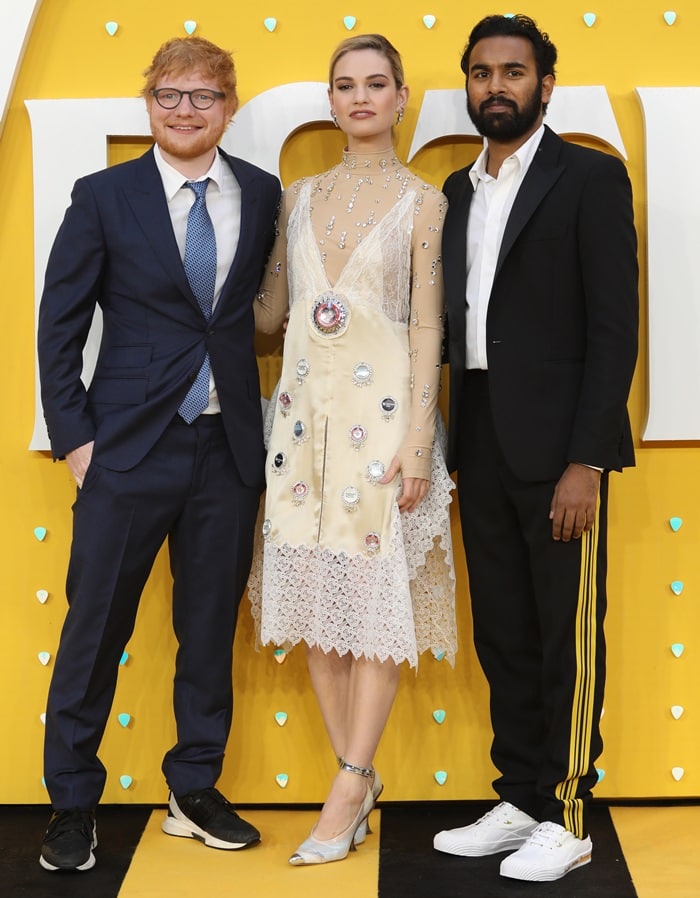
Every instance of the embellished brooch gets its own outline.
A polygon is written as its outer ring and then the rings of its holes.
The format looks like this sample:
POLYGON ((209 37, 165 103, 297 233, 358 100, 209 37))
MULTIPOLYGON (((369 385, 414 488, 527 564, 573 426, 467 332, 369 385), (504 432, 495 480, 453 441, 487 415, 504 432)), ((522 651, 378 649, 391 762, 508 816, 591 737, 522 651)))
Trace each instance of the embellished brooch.
POLYGON ((349 323, 350 311, 343 296, 329 291, 318 296, 313 306, 311 314, 311 321, 316 331, 323 336, 332 337, 338 336, 345 331, 349 323))

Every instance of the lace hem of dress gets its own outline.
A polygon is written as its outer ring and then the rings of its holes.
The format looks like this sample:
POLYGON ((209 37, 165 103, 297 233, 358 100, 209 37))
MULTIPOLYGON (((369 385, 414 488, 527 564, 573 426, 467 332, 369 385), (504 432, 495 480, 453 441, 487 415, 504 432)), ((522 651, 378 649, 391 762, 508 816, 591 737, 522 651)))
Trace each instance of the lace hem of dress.
POLYGON ((410 666, 417 666, 418 656, 429 649, 453 665, 457 646, 454 600, 455 580, 449 513, 453 485, 443 460, 444 426, 440 422, 433 454, 430 490, 415 512, 402 515, 395 504, 392 514, 391 552, 369 559, 365 553, 354 556, 315 547, 266 544, 259 538, 249 584, 249 596, 258 642, 288 647, 304 642, 325 651, 398 663, 408 659, 410 666))

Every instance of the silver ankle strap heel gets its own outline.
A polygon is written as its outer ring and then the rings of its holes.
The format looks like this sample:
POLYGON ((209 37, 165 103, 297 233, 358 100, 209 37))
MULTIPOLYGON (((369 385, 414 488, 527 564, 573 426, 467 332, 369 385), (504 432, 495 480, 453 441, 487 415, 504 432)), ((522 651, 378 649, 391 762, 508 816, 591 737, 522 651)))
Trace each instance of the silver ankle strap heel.
POLYGON ((373 768, 367 768, 354 765, 347 762, 343 759, 339 759, 339 769, 369 778, 373 777, 375 772, 373 768))
MULTIPOLYGON (((373 833, 369 824, 369 816, 362 822, 355 832, 354 845, 361 845, 365 840, 367 835, 373 833)), ((374 777, 371 789, 374 801, 376 802, 380 796, 384 787, 379 774, 377 770, 372 767, 371 771, 374 777)), ((342 769, 345 762, 342 757, 337 757, 338 767, 342 769)), ((368 768, 355 768, 367 771, 368 768)), ((355 765, 348 765, 352 767, 355 765)))
MULTIPOLYGON (((327 840, 316 839, 313 828, 309 836, 289 859, 289 863, 294 866, 322 864, 344 859, 351 850, 355 850, 355 837, 360 826, 365 823, 368 816, 374 805, 373 784, 368 783, 365 796, 359 809, 354 819, 348 828, 337 836, 327 840)), ((343 760, 339 769, 371 779, 374 775, 374 770, 350 764, 343 760)))

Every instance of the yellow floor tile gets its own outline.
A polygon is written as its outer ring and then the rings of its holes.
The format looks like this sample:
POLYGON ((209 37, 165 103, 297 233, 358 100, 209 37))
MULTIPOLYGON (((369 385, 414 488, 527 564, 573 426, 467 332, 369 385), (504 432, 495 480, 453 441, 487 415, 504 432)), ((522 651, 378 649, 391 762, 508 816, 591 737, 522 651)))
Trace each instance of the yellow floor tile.
POLYGON ((639 898, 697 898, 700 894, 700 851, 698 844, 700 833, 700 806, 611 807, 610 812, 639 898))
POLYGON ((344 861, 315 867, 297 868, 288 865, 288 858, 308 833, 319 813, 315 811, 245 811, 243 816, 262 832, 262 845, 239 851, 212 850, 193 840, 164 835, 160 829, 165 810, 155 810, 147 825, 119 894, 119 898, 204 898, 228 895, 295 898, 312 898, 317 894, 332 898, 370 898, 377 895, 380 812, 374 811, 371 818, 374 834, 368 836, 364 844, 344 861))

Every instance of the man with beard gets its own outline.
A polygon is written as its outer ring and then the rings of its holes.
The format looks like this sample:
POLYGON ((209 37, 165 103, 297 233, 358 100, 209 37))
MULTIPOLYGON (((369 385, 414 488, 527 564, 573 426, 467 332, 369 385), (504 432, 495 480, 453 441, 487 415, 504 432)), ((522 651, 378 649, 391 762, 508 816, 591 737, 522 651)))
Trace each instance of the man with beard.
POLYGON ((171 796, 163 831, 224 849, 237 849, 259 841, 258 829, 241 819, 214 785, 220 774, 232 716, 232 650, 238 606, 250 569, 254 525, 265 474, 259 381, 254 346, 253 301, 271 242, 280 188, 276 178, 216 148, 237 107, 235 67, 229 53, 200 38, 184 38, 164 43, 146 73, 143 91, 155 144, 144 156, 78 180, 49 259, 39 317, 38 347, 43 403, 54 458, 64 458, 78 486, 67 586, 68 608, 48 696, 45 741, 45 780, 54 810, 41 850, 40 863, 47 870, 88 870, 95 864, 95 813, 107 776, 97 754, 114 696, 120 658, 133 629, 140 596, 160 546, 168 538, 173 585, 173 621, 178 644, 173 697, 178 740, 162 761, 171 796), (97 305, 101 308, 103 329, 95 374, 87 391, 81 380, 83 349, 97 305))
POLYGON ((610 155, 565 143, 542 123, 555 81, 556 48, 528 17, 489 16, 474 27, 463 55, 468 112, 486 142, 474 165, 451 174, 443 189, 450 203, 444 229, 443 252, 449 332, 450 390, 449 466, 458 471, 461 519, 468 566, 476 650, 489 684, 493 734, 492 759, 500 775, 493 784, 501 803, 474 824, 436 834, 436 850, 472 857, 512 851, 500 864, 500 875, 523 880, 554 880, 592 859, 587 817, 602 742, 599 730, 605 671, 604 634, 608 472, 635 463, 626 405, 637 353, 638 275, 630 185, 623 163, 610 155))

